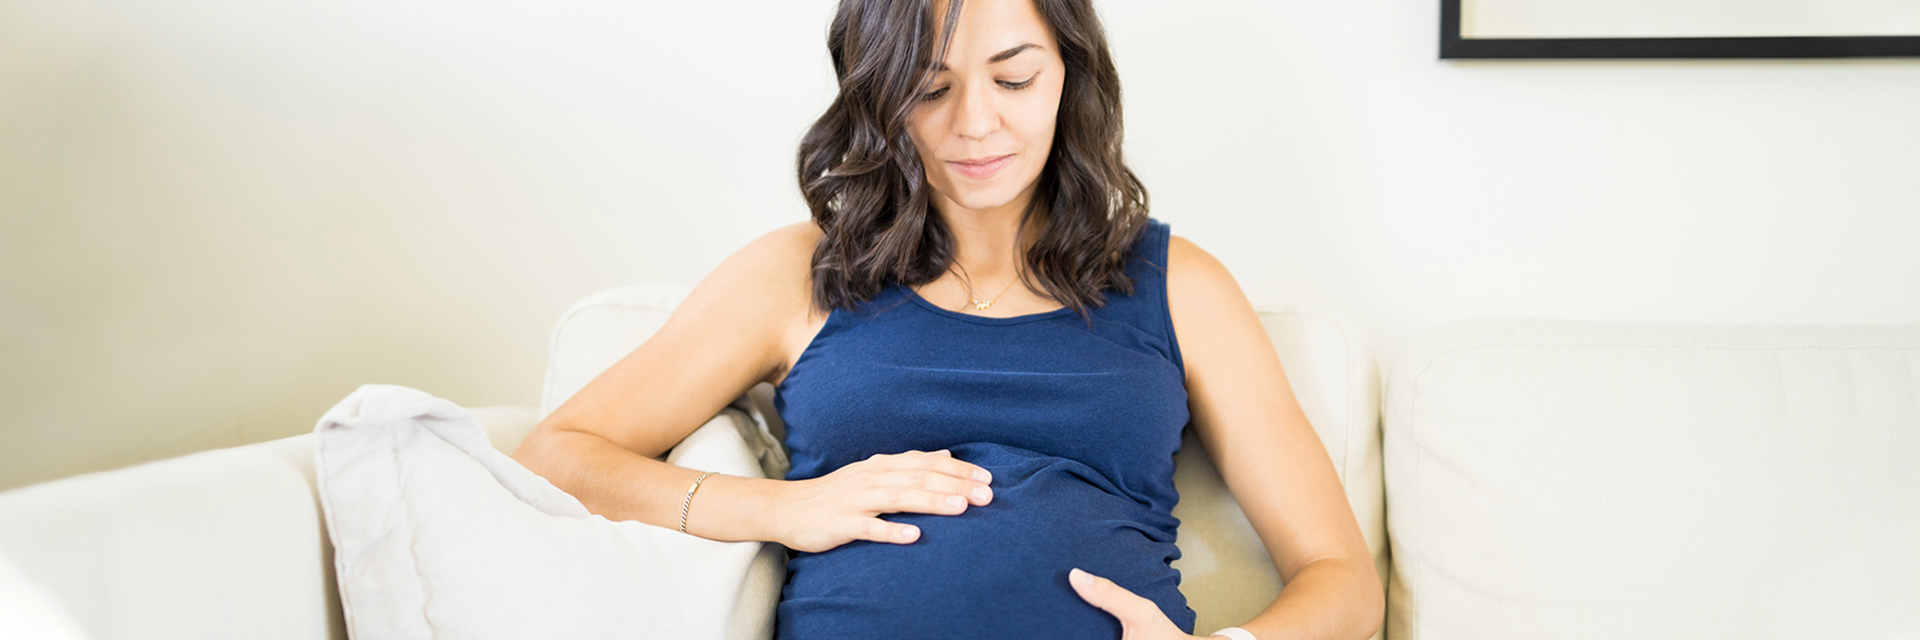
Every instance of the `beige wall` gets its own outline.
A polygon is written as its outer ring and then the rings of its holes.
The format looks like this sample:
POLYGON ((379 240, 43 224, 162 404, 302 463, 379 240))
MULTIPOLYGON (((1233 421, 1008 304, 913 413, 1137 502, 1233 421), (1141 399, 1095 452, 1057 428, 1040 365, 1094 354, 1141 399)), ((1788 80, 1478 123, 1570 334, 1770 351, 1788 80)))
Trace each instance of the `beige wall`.
MULTIPOLYGON (((831 2, 672 3, 218 0, 185 3, 0 0, 0 487, 308 431, 326 408, 363 382, 408 384, 467 405, 535 404, 550 324, 572 300, 603 287, 640 282, 690 284, 755 235, 805 217, 789 169, 799 133, 832 95, 823 39, 831 2)), ((1435 60, 1436 1, 1322 3, 1102 1, 1128 92, 1129 153, 1152 192, 1156 215, 1224 260, 1256 300, 1302 299, 1345 312, 1373 331, 1384 356, 1420 328, 1455 318, 1514 313, 1607 320, 1920 323, 1920 154, 1920 61, 1442 63, 1435 60)))

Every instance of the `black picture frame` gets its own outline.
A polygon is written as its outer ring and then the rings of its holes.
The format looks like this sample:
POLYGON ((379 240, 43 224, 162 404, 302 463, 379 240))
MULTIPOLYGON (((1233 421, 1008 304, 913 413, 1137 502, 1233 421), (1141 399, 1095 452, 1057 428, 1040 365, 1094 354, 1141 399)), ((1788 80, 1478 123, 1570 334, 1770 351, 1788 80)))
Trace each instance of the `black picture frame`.
POLYGON ((1486 38, 1463 38, 1462 33, 1462 0, 1441 0, 1441 26, 1439 59, 1446 60, 1495 59, 1754 59, 1920 57, 1920 34, 1909 36, 1871 36, 1615 38, 1546 38, 1542 39, 1486 38))

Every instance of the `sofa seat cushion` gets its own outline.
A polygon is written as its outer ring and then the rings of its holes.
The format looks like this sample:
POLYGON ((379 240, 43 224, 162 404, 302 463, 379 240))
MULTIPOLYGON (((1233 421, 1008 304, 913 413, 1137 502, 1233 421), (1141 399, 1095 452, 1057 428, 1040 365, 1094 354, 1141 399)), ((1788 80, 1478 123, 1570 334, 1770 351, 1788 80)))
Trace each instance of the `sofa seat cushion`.
POLYGON ((1388 635, 1395 640, 1473 639, 1920 637, 1920 477, 1920 327, 1724 326, 1596 323, 1497 317, 1442 326, 1406 346, 1389 377, 1384 443, 1391 552, 1388 635))

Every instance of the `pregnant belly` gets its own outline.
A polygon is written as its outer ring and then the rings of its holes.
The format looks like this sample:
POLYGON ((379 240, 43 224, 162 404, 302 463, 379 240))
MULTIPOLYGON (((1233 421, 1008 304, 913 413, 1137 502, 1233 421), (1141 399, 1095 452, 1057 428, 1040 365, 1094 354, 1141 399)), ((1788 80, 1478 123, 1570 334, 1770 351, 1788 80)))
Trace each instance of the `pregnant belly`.
POLYGON ((1027 638, 1117 640, 1122 632, 1117 619, 1082 600, 1067 582, 1068 571, 1076 566, 1107 578, 1156 603, 1175 624, 1191 634, 1195 616, 1178 589, 1180 576, 1169 564, 1179 557, 1172 530, 1178 521, 1121 494, 1113 484, 1085 464, 1011 447, 976 442, 950 448, 955 456, 993 472, 994 500, 958 515, 899 513, 882 515, 883 519, 919 526, 922 536, 911 545, 857 541, 820 553, 793 552, 776 622, 780 640, 895 638, 1027 638))

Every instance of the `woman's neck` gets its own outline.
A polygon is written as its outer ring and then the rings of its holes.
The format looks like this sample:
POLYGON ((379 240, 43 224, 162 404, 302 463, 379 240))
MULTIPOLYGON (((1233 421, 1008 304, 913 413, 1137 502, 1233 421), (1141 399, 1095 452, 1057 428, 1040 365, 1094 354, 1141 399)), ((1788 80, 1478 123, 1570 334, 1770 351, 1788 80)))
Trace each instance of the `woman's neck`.
POLYGON ((994 210, 979 211, 967 210, 938 212, 955 238, 955 261, 976 281, 1004 282, 1014 278, 1024 260, 1025 255, 1045 225, 1045 213, 1038 210, 1029 221, 1024 235, 1020 233, 1022 207, 1005 206, 994 210))

